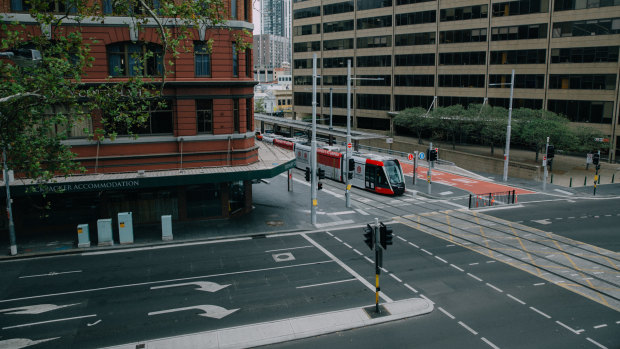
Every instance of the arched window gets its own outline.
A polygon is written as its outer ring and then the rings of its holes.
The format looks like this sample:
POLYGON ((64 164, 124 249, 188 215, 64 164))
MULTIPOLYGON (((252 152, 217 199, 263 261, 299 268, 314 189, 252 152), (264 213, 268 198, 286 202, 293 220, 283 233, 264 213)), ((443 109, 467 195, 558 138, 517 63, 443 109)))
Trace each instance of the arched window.
POLYGON ((146 76, 160 76, 163 72, 163 54, 161 45, 149 43, 137 43, 126 42, 122 43, 111 44, 107 46, 109 74, 114 77, 137 76, 141 75, 146 76))

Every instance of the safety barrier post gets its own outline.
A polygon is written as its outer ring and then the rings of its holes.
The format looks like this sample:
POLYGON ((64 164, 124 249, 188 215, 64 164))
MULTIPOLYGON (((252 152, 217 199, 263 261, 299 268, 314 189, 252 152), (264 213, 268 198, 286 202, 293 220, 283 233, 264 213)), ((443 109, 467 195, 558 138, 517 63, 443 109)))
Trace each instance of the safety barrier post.
POLYGON ((471 193, 469 196, 469 201, 468 208, 471 209, 471 205, 472 195, 471 193))
POLYGON ((553 180, 554 176, 552 172, 550 179, 550 183, 553 184, 553 180))
POLYGON ((584 186, 586 186, 587 180, 587 176, 585 176, 584 179, 584 186))
POLYGON ((613 174, 612 175, 611 183, 613 184, 614 183, 615 173, 613 174))
POLYGON ((570 177, 569 186, 570 187, 572 187, 572 177, 570 177))

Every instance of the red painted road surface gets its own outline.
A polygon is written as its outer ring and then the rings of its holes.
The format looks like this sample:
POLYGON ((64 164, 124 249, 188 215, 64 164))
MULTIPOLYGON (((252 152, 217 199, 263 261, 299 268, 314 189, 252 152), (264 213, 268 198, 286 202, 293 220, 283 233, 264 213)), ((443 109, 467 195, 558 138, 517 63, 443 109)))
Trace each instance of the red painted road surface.
MULTIPOLYGON (((533 194, 534 192, 522 189, 490 182, 457 175, 433 169, 432 172, 432 182, 455 187, 471 192, 473 194, 485 194, 499 192, 511 191, 515 190, 515 194, 533 194)), ((427 167, 418 166, 417 171, 417 178, 427 181, 427 167)), ((413 172, 413 165, 409 163, 405 163, 401 162, 404 174, 412 176, 413 172)))

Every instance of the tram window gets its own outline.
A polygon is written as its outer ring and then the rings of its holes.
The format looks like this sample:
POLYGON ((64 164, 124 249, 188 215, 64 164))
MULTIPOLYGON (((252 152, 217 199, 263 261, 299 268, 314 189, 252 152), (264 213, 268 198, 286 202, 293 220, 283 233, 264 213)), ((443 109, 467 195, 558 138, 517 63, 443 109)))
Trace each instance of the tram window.
POLYGON ((404 182, 400 168, 400 167, 396 162, 392 161, 386 161, 384 167, 390 182, 394 184, 396 183, 400 183, 404 182))
POLYGON ((379 187, 385 188, 389 188, 390 187, 384 172, 382 168, 377 168, 376 185, 379 187))

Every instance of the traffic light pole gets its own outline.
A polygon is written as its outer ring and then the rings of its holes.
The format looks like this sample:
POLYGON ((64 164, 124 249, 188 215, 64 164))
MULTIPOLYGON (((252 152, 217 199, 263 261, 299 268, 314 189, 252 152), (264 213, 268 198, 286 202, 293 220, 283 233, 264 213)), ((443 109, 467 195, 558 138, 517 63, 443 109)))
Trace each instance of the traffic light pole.
POLYGON ((429 153, 428 162, 429 164, 427 174, 428 190, 428 194, 431 194, 431 190, 432 174, 431 167, 432 169, 432 161, 430 161, 430 152, 432 148, 432 141, 431 143, 430 141, 428 155, 429 153))
POLYGON ((349 172, 353 169, 349 169, 349 160, 351 157, 351 149, 348 147, 351 142, 351 60, 347 60, 347 133, 346 137, 345 160, 345 197, 346 207, 349 208, 351 207, 350 197, 350 193, 351 187, 349 180, 349 172))
POLYGON ((598 172, 600 168, 600 149, 597 154, 598 154, 598 159, 599 159, 595 165, 595 169, 594 184, 593 194, 594 196, 596 195, 596 191, 598 179, 598 172))
POLYGON ((378 218, 375 218, 374 232, 375 246, 374 244, 375 254, 375 268, 376 284, 375 307, 376 313, 378 314, 380 313, 379 302, 379 295, 380 289, 379 285, 380 265, 380 257, 382 251, 379 247, 379 222, 378 218))
POLYGON ((315 52, 313 55, 313 64, 312 87, 312 129, 311 152, 311 224, 316 226, 317 222, 316 214, 317 216, 317 175, 316 171, 317 165, 317 158, 316 151, 317 153, 316 134, 316 109, 317 101, 316 103, 317 77, 317 56, 315 52))
POLYGON ((3 176, 6 188, 6 209, 8 221, 10 248, 10 255, 13 256, 17 254, 16 238, 12 210, 12 205, 10 192, 9 173, 7 163, 6 149, 3 149, 2 155, 3 157, 3 176))

